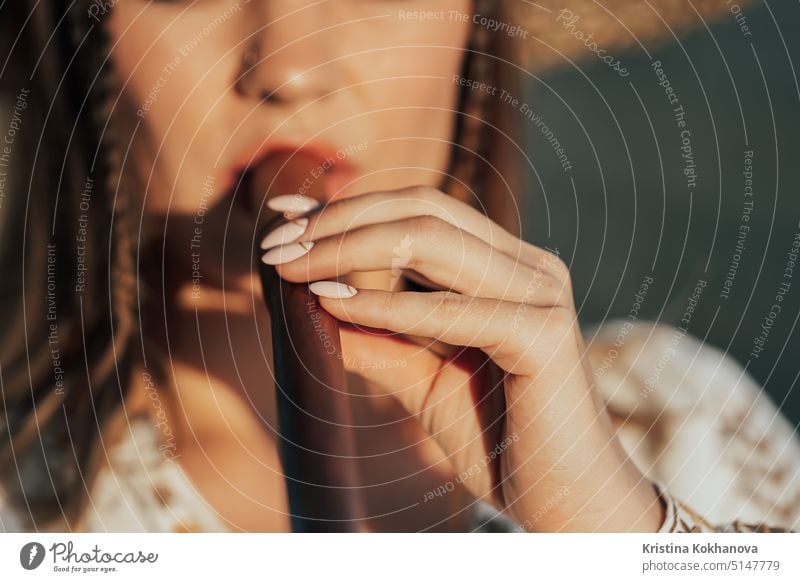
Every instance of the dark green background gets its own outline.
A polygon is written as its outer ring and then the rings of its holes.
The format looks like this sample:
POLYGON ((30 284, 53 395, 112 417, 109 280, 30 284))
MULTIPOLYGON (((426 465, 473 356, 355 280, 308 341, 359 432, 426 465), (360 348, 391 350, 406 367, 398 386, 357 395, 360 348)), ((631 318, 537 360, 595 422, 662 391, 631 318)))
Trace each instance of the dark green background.
POLYGON ((625 80, 592 56, 577 67, 570 65, 552 71, 531 82, 528 98, 565 148, 574 169, 565 173, 544 136, 537 129, 530 134, 537 183, 527 208, 526 238, 540 245, 557 248, 572 269, 580 318, 586 324, 627 315, 643 277, 651 271, 655 278, 639 318, 679 323, 698 278, 709 281, 688 331, 734 355, 765 388, 794 423, 800 423, 800 392, 797 388, 800 365, 800 265, 759 359, 748 356, 775 296, 800 219, 800 114, 800 95, 795 64, 800 64, 800 2, 769 2, 744 13, 753 36, 743 36, 733 17, 726 15, 715 25, 697 30, 673 43, 649 49, 649 57, 641 47, 618 54, 632 74, 625 80), (680 134, 665 94, 650 66, 659 59, 686 112, 699 176, 697 188, 690 195, 682 169, 680 134), (745 248, 728 300, 719 297, 735 249, 744 201, 744 152, 754 150, 754 206, 745 248))

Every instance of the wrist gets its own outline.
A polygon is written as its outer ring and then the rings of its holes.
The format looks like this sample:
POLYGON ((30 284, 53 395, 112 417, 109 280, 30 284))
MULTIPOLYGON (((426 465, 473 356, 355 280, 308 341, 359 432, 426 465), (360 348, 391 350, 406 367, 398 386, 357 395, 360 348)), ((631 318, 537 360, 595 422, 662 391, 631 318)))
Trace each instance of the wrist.
POLYGON ((633 464, 627 456, 620 458, 615 455, 598 455, 598 461, 580 473, 580 477, 569 477, 571 471, 551 470, 535 479, 521 478, 525 473, 525 466, 519 466, 515 474, 504 485, 503 491, 505 504, 511 517, 518 523, 523 531, 556 532, 658 532, 664 522, 665 509, 663 501, 653 485, 633 464))

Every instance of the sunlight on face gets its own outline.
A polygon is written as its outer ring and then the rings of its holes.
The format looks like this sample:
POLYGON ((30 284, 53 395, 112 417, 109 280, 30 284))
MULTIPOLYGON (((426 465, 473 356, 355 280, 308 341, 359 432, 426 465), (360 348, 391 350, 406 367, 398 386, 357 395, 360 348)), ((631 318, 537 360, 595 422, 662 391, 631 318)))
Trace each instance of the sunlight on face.
POLYGON ((328 197, 420 184, 439 185, 447 165, 459 89, 452 77, 460 71, 470 27, 470 1, 327 0, 308 2, 270 0, 170 1, 123 0, 110 13, 114 60, 122 89, 120 116, 131 131, 138 122, 130 157, 146 189, 146 203, 150 212, 196 214, 200 202, 211 206, 225 197, 242 166, 258 162, 267 152, 304 150, 312 160, 337 159, 349 170, 324 188, 328 197), (259 61, 243 78, 244 62, 259 61))

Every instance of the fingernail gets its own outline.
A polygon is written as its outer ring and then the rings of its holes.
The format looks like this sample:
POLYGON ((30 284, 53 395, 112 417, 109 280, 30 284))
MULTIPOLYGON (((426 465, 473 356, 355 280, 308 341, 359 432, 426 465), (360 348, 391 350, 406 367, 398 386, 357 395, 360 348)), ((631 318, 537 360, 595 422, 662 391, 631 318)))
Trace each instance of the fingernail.
POLYGON ((283 245, 293 242, 305 232, 308 225, 308 218, 301 218, 287 223, 271 231, 265 236, 260 245, 261 249, 266 250, 276 246, 283 245))
POLYGON ((271 198, 267 201, 267 206, 274 211, 290 214, 303 214, 318 208, 321 204, 318 200, 298 194, 292 194, 288 195, 282 195, 271 198))
POLYGON ((357 289, 351 286, 332 281, 318 281, 310 284, 309 289, 316 295, 333 299, 344 299, 349 298, 357 294, 357 289))
POLYGON ((289 262, 301 257, 310 251, 315 242, 305 241, 304 242, 294 243, 273 248, 262 256, 262 261, 267 264, 272 265, 276 265, 289 262))

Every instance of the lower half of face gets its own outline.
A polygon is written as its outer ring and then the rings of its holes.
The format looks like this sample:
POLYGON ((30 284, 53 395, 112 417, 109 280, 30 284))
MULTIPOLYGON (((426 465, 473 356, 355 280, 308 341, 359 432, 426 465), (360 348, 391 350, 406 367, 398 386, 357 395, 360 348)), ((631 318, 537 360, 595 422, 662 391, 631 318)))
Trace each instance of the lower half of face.
MULTIPOLYGON (((470 1, 441 0, 334 0, 312 3, 277 0, 228 0, 211 2, 128 0, 116 4, 109 18, 116 78, 119 88, 118 125, 131 146, 123 173, 137 183, 146 217, 157 236, 175 241, 176 261, 192 265, 192 241, 201 240, 205 269, 216 270, 223 249, 250 248, 254 232, 245 213, 228 212, 246 198, 301 192, 324 201, 417 184, 438 186, 443 180, 452 147, 461 70, 470 29, 470 1)), ((250 271, 250 256, 240 267, 250 271)), ((226 269, 237 268, 229 259, 226 269)))

